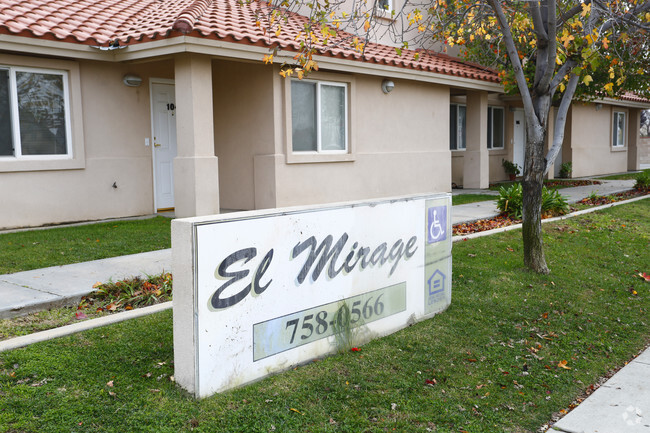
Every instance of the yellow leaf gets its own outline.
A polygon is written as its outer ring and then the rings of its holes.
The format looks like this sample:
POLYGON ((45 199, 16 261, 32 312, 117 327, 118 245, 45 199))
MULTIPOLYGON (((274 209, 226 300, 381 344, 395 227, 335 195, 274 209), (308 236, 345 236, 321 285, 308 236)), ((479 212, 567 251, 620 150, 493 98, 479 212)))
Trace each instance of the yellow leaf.
POLYGON ((367 19, 364 24, 364 30, 366 33, 369 29, 370 27, 370 23, 367 19))
POLYGON ((588 86, 593 80, 593 79, 590 75, 586 75, 583 79, 583 83, 588 86))
POLYGON ((269 55, 265 55, 263 58, 263 60, 265 64, 272 63, 273 61, 273 54, 269 55))
POLYGON ((290 408, 290 411, 292 411, 302 415, 304 415, 303 413, 294 408, 290 408))
POLYGON ((559 87, 560 88, 560 92, 564 92, 564 91, 566 87, 564 84, 565 83, 561 83, 559 87))
POLYGON ((558 367, 569 370, 572 368, 567 366, 567 361, 565 360, 563 360, 558 363, 558 367))
POLYGON ((613 89, 613 84, 612 82, 605 84, 604 89, 609 93, 611 93, 613 89))
POLYGON ((281 33, 281 26, 278 26, 278 27, 275 33, 276 37, 279 37, 281 33))
POLYGON ((583 17, 584 17, 589 13, 591 8, 591 4, 590 3, 588 4, 583 3, 581 4, 582 8, 582 11, 580 15, 583 17))

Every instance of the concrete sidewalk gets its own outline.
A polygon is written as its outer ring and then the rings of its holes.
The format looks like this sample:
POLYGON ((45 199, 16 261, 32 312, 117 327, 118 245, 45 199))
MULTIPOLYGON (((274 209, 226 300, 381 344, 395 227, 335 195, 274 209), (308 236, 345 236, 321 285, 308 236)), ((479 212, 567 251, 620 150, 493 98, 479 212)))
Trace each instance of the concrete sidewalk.
MULTIPOLYGON (((593 194, 606 196, 634 188, 635 180, 601 180, 601 185, 591 185, 561 189, 560 194, 566 197, 569 203, 575 203, 593 194)), ((453 225, 465 222, 469 222, 496 216, 500 213, 496 206, 496 201, 483 201, 461 205, 453 206, 452 213, 452 223, 453 225)), ((486 190, 466 190, 462 189, 453 191, 452 195, 469 194, 484 194, 495 195, 495 200, 499 192, 486 190)))
POLYGON ((165 271, 171 271, 171 249, 150 252, 47 268, 2 275, 0 277, 0 319, 13 317, 61 306, 74 304, 79 301, 81 297, 95 290, 91 287, 97 282, 106 282, 110 280, 117 280, 135 276, 142 276, 159 274, 165 271))
POLYGON ((554 424, 546 433, 650 433, 650 349, 648 349, 618 372, 577 407, 554 424))

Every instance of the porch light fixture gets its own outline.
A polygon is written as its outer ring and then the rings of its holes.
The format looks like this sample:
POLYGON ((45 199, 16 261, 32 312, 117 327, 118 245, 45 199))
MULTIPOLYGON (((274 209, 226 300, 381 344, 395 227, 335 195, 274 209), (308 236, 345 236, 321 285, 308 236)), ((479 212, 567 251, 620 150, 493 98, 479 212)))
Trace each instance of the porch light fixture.
POLYGON ((143 80, 140 76, 133 74, 128 74, 123 77, 123 82, 126 86, 131 87, 137 87, 141 85, 143 80))
POLYGON ((603 104, 602 103, 599 103, 595 104, 595 107, 596 111, 600 111, 603 107, 603 104))
POLYGON ((383 80, 383 81, 381 86, 383 93, 387 94, 393 90, 395 86, 393 81, 389 80, 383 80))

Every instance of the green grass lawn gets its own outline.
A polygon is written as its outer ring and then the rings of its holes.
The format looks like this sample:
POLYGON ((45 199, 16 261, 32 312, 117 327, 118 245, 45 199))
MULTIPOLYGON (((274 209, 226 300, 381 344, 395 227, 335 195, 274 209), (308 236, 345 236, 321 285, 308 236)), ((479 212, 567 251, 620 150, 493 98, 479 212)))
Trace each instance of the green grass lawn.
MULTIPOLYGON (((600 177, 597 179, 610 180, 627 180, 634 179, 639 175, 639 171, 635 173, 626 173, 622 174, 600 177)), ((649 175, 650 175, 650 169, 646 169, 641 171, 644 172, 649 175)))
POLYGON ((644 200, 543 226, 550 275, 535 275, 523 269, 521 232, 517 230, 457 243, 453 247, 453 300, 447 312, 361 347, 361 352, 347 352, 301 366, 241 388, 195 402, 169 379, 174 374, 171 312, 166 312, 0 354, 0 431, 19 432, 383 432, 535 432, 557 412, 564 410, 599 378, 630 360, 650 342, 650 284, 635 275, 650 271, 650 200, 644 200))
POLYGON ((159 217, 137 220, 119 221, 18 232, 0 234, 0 274, 12 273, 21 271, 80 262, 162 249, 169 248, 171 244, 170 218, 159 217))
POLYGON ((472 203, 476 202, 487 201, 493 201, 497 199, 497 197, 493 195, 483 194, 461 194, 457 195, 452 195, 452 205, 459 205, 472 203))

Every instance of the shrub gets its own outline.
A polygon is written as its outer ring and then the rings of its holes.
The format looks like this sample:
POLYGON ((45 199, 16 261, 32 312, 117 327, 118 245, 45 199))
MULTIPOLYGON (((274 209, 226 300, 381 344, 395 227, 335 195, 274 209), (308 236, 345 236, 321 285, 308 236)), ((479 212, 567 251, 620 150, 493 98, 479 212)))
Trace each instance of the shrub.
POLYGON ((523 197, 522 187, 521 183, 516 183, 507 188, 502 186, 499 191, 499 197, 497 201, 497 208, 503 213, 514 218, 520 219, 522 215, 523 197))
POLYGON ((646 171, 639 173, 635 178, 636 182, 634 188, 640 191, 650 191, 650 172, 646 171))
MULTIPOLYGON (((501 187, 499 193, 499 197, 497 201, 497 208, 502 212, 513 218, 522 219, 523 197, 522 184, 518 183, 513 185, 509 188, 501 187)), ((570 208, 564 196, 561 195, 558 190, 549 190, 545 187, 542 188, 542 206, 541 210, 542 214, 549 213, 562 215, 569 212, 570 208)))
POLYGON ((549 190, 545 187, 543 187, 542 194, 542 213, 549 213, 563 215, 569 212, 570 208, 564 196, 561 195, 557 189, 549 190))
POLYGON ((572 169, 572 163, 570 162, 565 162, 560 165, 559 176, 561 178, 569 178, 571 177, 572 169))

